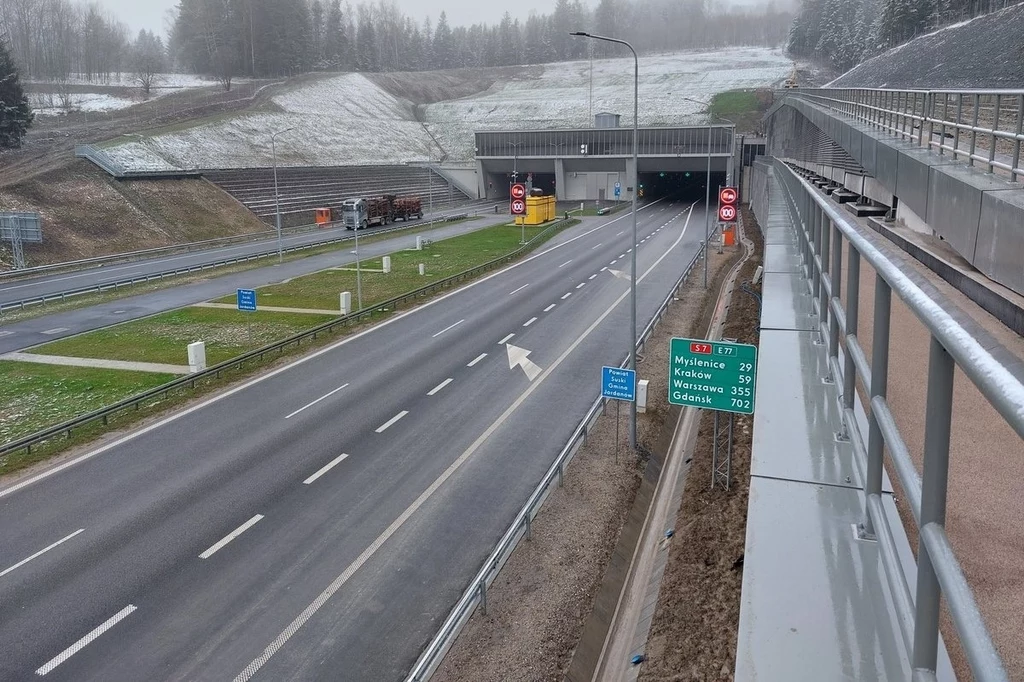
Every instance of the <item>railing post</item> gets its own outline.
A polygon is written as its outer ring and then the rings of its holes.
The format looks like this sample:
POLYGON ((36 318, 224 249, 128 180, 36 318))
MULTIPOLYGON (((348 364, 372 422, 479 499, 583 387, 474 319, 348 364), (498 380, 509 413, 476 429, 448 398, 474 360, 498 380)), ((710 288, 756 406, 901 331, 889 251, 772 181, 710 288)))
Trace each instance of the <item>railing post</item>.
MULTIPOLYGON (((849 249, 848 258, 847 279, 846 336, 847 340, 857 338, 858 330, 859 303, 860 255, 851 243, 849 249)), ((844 409, 853 410, 857 381, 856 368, 849 344, 847 342, 844 363, 843 399, 844 409)), ((844 418, 844 436, 849 436, 848 430, 853 427, 844 418)))
POLYGON ((980 94, 973 94, 972 98, 973 104, 971 139, 968 160, 968 165, 973 167, 975 162, 974 157, 976 151, 977 137, 977 128, 979 120, 980 94))
MULTIPOLYGON (((829 273, 829 280, 832 289, 828 307, 829 319, 829 357, 838 361, 839 333, 839 324, 838 317, 830 304, 834 300, 838 308, 841 302, 842 280, 842 234, 838 226, 833 222, 831 239, 832 253, 832 263, 829 273)), ((833 369, 838 363, 829 362, 829 374, 833 375, 833 369)), ((832 376, 833 382, 838 381, 839 377, 832 376)))
POLYGON ((1016 141, 1015 139, 1011 175, 1011 181, 1017 180, 1017 175, 1012 169, 1020 168, 1022 141, 1021 137, 1024 133, 1024 94, 1020 94, 1017 98, 1016 141))
MULTIPOLYGON (((922 146, 930 149, 934 131, 934 110, 935 106, 934 97, 934 93, 929 91, 926 95, 926 104, 924 114, 928 124, 927 140, 922 139, 922 146)), ((922 138, 924 134, 924 121, 922 121, 922 138)))
MULTIPOLYGON (((870 402, 877 397, 885 399, 887 394, 887 380, 889 353, 890 328, 891 289, 882 276, 876 273, 874 304, 874 315, 870 396, 870 402)), ((874 539, 875 531, 869 512, 868 501, 871 496, 881 494, 883 467, 884 439, 874 409, 869 411, 869 435, 866 476, 864 495, 864 521, 861 528, 863 537, 874 539)))
MULTIPOLYGON (((922 530, 929 524, 944 526, 945 520, 953 395, 954 361, 944 347, 932 336, 930 347, 927 394, 920 526, 922 530)), ((935 671, 937 662, 941 589, 926 544, 919 538, 914 645, 912 668, 935 671)))
POLYGON ((960 135, 960 125, 962 120, 963 106, 963 93, 957 93, 956 96, 957 100, 956 115, 956 124, 954 129, 953 152, 953 158, 957 160, 958 156, 960 135))
POLYGON ((993 116, 992 132, 990 136, 990 146, 988 164, 988 173, 994 173, 994 166, 993 162, 995 158, 998 138, 996 132, 999 128, 999 122, 1000 116, 1002 95, 995 93, 994 118, 993 116))
POLYGON ((830 220, 822 210, 820 214, 821 220, 819 231, 819 251, 820 269, 818 275, 819 319, 818 329, 823 344, 825 340, 820 326, 829 319, 828 298, 826 280, 830 273, 829 258, 831 250, 830 241, 832 225, 830 220))

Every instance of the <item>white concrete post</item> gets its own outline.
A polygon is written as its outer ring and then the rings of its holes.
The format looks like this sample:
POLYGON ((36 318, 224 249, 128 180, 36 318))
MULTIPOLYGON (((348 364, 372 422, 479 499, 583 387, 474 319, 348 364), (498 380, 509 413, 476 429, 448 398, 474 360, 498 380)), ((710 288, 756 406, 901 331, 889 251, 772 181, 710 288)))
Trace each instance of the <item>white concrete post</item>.
POLYGON ((382 261, 382 265, 383 273, 386 274, 390 273, 392 270, 391 256, 383 256, 382 261))
POLYGON ((423 237, 421 236, 417 236, 416 239, 416 250, 422 250, 423 248, 423 237))
POLYGON ((638 381, 636 390, 637 413, 645 413, 647 400, 649 380, 642 379, 638 381))
POLYGON ((419 265, 419 273, 421 276, 425 276, 425 264, 421 263, 419 265))
POLYGON ((207 363, 205 349, 205 343, 200 341, 189 344, 187 348, 190 372, 194 373, 202 371, 207 368, 207 363))
POLYGON ((340 292, 340 310, 342 315, 349 315, 352 311, 351 300, 352 296, 350 291, 340 292))

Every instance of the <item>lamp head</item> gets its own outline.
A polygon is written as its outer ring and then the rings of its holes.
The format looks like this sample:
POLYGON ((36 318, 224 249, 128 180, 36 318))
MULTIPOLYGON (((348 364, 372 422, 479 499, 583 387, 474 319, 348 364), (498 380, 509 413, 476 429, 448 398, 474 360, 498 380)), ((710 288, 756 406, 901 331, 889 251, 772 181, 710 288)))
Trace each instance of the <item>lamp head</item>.
POLYGON ((581 31, 577 31, 575 32, 570 32, 569 34, 570 36, 585 37, 589 37, 589 33, 581 31))

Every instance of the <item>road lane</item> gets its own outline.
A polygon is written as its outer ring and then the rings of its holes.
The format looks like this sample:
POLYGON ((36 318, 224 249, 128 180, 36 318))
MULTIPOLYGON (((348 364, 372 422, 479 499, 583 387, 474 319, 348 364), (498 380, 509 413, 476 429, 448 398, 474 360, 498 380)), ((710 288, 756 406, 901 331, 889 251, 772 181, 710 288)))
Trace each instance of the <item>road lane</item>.
MULTIPOLYGON (((274 638, 259 638, 296 615, 287 608, 315 595, 334 578, 326 575, 367 546, 398 509, 416 497, 450 462, 451 455, 503 409, 529 380, 520 372, 512 374, 494 345, 570 287, 597 271, 610 258, 584 239, 571 248, 592 250, 596 257, 567 273, 548 264, 559 252, 507 271, 486 286, 471 287, 441 304, 406 317, 216 403, 36 485, 0 499, 0 521, 21 508, 66 499, 65 508, 44 514, 52 519, 27 524, 42 533, 64 512, 96 520, 108 551, 57 570, 42 570, 14 596, 0 580, 0 603, 18 603, 34 614, 0 630, 18 641, 26 659, 12 661, 11 673, 37 665, 100 621, 105 608, 129 595, 138 608, 131 631, 110 640, 99 640, 69 663, 68 674, 119 679, 116 671, 177 670, 191 679, 213 679, 274 638), (233 561, 229 579, 205 576, 198 587, 188 560, 258 511, 266 517, 248 533, 220 551, 211 561, 233 561), (88 609, 71 608, 54 633, 38 628, 38 607, 64 608, 83 592, 104 594, 88 609), (299 484, 343 452, 350 454, 313 487, 330 498, 324 507, 311 503, 299 484), (140 565, 115 587, 102 577, 133 566, 118 546, 141 548, 140 565), (125 648, 125 642, 145 637, 147 630, 178 643, 125 648), (347 382, 352 385, 285 422, 285 415, 347 382), (266 622, 249 633, 243 605, 249 599, 266 622), (373 427, 404 409, 408 416, 381 435, 372 433, 373 427), (529 297, 507 297, 526 277, 539 285, 529 297), (190 451, 157 457, 153 454, 182 439, 191 443, 190 451), (466 322, 437 340, 422 332, 461 320, 466 322), (83 501, 74 493, 84 478, 95 487, 95 497, 83 501), (248 556, 272 537, 271 555, 248 556), (447 377, 454 382, 431 398, 426 393, 447 377), (472 369, 464 366, 486 348, 490 355, 472 369), (326 553, 321 569, 306 564, 315 553, 326 553), (365 366, 381 367, 371 378, 365 366), (276 608, 266 606, 272 592, 276 608)), ((596 280, 570 305, 560 305, 546 318, 519 333, 517 340, 541 365, 566 344, 565 334, 608 308, 608 295, 627 290, 627 283, 610 278, 596 280)), ((572 428, 563 409, 548 405, 539 410, 564 428, 572 428)), ((659 250, 669 233, 662 233, 637 255, 642 263, 659 250)), ((3 554, 20 543, 9 534, 11 523, 0 523, 3 554)), ((641 290, 642 304, 652 309, 667 293, 641 290)), ((541 449, 531 454, 540 469, 553 453, 541 449)), ((593 396, 592 386, 574 401, 585 408, 593 396)), ((477 570, 467 562, 461 572, 477 570)))

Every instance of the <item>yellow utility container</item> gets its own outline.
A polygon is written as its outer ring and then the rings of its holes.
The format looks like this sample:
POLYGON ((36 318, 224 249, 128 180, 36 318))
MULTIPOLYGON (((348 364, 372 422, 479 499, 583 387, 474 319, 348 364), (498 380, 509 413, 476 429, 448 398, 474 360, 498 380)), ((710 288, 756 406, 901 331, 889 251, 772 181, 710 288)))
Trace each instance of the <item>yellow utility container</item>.
POLYGON ((525 225, 538 225, 556 219, 556 206, 555 197, 553 196, 530 196, 526 198, 526 208, 527 210, 524 221, 525 225))

